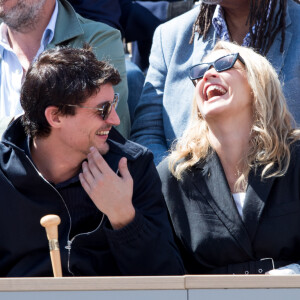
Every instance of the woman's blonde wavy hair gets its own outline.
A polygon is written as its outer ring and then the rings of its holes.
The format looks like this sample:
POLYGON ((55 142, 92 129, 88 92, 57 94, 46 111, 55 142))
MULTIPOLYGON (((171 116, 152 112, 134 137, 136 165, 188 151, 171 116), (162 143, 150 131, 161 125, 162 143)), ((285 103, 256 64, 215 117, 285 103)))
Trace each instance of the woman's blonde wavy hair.
MULTIPOLYGON (((217 43, 212 51, 221 50, 225 50, 229 53, 239 53, 245 62, 245 67, 247 78, 253 94, 253 108, 254 120, 251 132, 248 152, 243 160, 244 162, 244 169, 240 171, 240 176, 237 181, 235 187, 239 190, 245 190, 247 182, 248 175, 251 169, 255 170, 260 166, 264 167, 261 176, 263 178, 283 176, 287 171, 290 161, 290 145, 300 138, 300 130, 294 130, 295 122, 292 116, 288 110, 285 98, 283 94, 281 85, 276 72, 267 59, 260 55, 250 48, 243 47, 233 43, 221 41, 217 43)), ((201 115, 194 95, 191 118, 183 136, 174 142, 169 159, 169 167, 171 172, 177 179, 181 179, 181 175, 183 171, 195 165, 198 161, 206 158, 210 153, 212 149, 208 138, 208 127, 206 122, 201 115)))

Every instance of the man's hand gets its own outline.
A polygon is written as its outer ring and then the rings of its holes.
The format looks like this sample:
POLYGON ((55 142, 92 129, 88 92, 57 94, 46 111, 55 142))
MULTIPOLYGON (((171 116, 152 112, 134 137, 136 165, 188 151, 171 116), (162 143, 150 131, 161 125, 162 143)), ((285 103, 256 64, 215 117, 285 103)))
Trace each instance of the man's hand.
POLYGON ((109 219, 113 229, 120 229, 132 221, 135 216, 135 210, 132 204, 133 186, 133 180, 129 172, 127 165, 127 159, 123 157, 119 163, 119 170, 121 177, 114 173, 98 151, 98 150, 91 146, 91 152, 87 155, 88 162, 83 162, 82 166, 83 172, 79 175, 80 181, 83 187, 99 210, 103 212, 109 219))

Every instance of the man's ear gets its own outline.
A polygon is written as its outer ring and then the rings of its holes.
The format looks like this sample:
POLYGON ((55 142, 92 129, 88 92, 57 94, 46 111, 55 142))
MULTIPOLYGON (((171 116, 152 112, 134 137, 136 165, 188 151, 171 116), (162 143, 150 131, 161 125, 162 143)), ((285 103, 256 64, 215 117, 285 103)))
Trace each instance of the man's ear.
POLYGON ((52 106, 50 106, 45 109, 45 116, 50 126, 54 128, 60 128, 61 126, 61 115, 58 110, 58 107, 52 106))

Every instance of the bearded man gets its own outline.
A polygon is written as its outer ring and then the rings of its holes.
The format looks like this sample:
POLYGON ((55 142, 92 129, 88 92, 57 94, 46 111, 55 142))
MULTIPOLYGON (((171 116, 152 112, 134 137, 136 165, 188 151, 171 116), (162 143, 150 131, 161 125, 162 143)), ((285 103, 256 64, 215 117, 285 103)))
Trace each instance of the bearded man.
POLYGON ((77 48, 81 47, 86 43, 90 44, 93 48, 98 59, 105 59, 110 61, 119 71, 122 79, 121 83, 116 87, 116 91, 120 94, 120 101, 118 107, 118 113, 122 122, 118 129, 124 136, 128 136, 130 122, 127 101, 128 94, 124 55, 123 46, 120 37, 120 32, 104 24, 85 19, 75 13, 71 5, 65 0, 0 0, 0 18, 2 22, 0 26, 0 137, 8 122, 14 117, 23 112, 20 102, 20 91, 22 82, 25 74, 31 62, 33 61, 46 49, 52 48, 58 45, 68 45, 77 48))

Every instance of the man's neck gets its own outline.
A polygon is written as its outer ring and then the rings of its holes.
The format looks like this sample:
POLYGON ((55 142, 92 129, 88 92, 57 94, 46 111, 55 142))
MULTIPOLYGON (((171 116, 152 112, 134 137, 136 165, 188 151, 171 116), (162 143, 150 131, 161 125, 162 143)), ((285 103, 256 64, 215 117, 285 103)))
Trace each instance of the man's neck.
POLYGON ((28 31, 24 28, 20 31, 16 31, 7 26, 8 39, 11 47, 16 54, 24 70, 27 71, 30 64, 34 58, 37 52, 40 47, 41 40, 44 32, 50 20, 54 10, 55 6, 55 0, 47 0, 41 12, 40 17, 36 25, 32 28, 28 29, 28 31))
POLYGON ((243 42, 243 40, 246 35, 249 31, 249 25, 247 22, 250 10, 250 8, 249 4, 244 4, 246 5, 241 5, 238 7, 229 7, 227 8, 223 7, 224 10, 224 14, 231 39, 231 41, 234 41, 241 45, 243 42))
POLYGON ((212 146, 219 156, 225 160, 230 160, 234 166, 238 165, 240 161, 244 158, 245 153, 247 153, 249 148, 249 142, 251 130, 253 122, 253 118, 251 114, 245 111, 244 113, 241 112, 240 116, 236 116, 229 114, 211 119, 207 120, 208 125, 209 129, 209 139, 212 146))
POLYGON ((70 157, 70 154, 65 151, 62 151, 57 142, 51 136, 44 138, 34 138, 30 146, 31 156, 34 163, 37 168, 44 178, 50 182, 57 184, 65 181, 69 179, 78 174, 81 169, 81 163, 84 157, 70 157))

